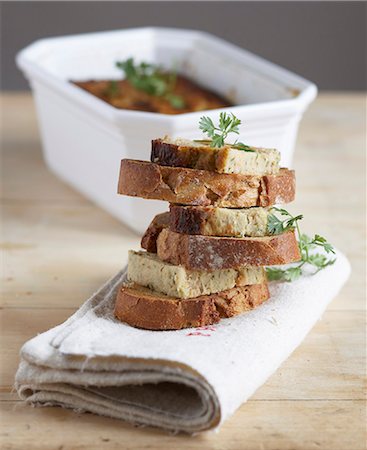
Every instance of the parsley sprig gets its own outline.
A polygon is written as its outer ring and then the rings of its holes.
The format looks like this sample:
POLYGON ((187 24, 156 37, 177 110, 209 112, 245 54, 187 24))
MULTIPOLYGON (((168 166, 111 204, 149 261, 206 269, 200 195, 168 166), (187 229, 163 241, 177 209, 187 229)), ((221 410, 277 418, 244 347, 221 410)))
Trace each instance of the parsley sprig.
POLYGON ((287 211, 284 209, 273 207, 271 211, 278 212, 282 216, 286 216, 286 218, 282 220, 272 213, 269 214, 268 219, 268 230, 269 234, 279 234, 286 231, 293 229, 295 226, 298 227, 298 221, 303 219, 303 215, 293 216, 287 211))
POLYGON ((116 62, 116 67, 124 71, 125 77, 136 89, 143 91, 153 96, 161 97, 168 101, 174 109, 182 109, 185 105, 184 99, 180 96, 173 93, 177 79, 177 75, 175 71, 167 72, 163 71, 162 68, 156 65, 143 62, 134 64, 134 58, 128 58, 127 60, 116 62))
MULTIPOLYGON (((216 126, 210 117, 202 116, 199 121, 199 129, 211 139, 199 140, 195 140, 195 142, 201 142, 210 145, 210 146, 219 148, 224 146, 227 136, 231 133, 239 134, 239 125, 241 124, 241 120, 236 117, 233 113, 228 114, 225 112, 221 112, 220 114, 218 127, 216 126)), ((251 147, 236 140, 233 144, 228 144, 232 147, 242 151, 255 152, 251 147)))
POLYGON ((321 247, 328 254, 336 254, 331 244, 327 242, 325 238, 315 233, 313 238, 301 233, 298 221, 303 219, 303 215, 294 216, 284 209, 273 207, 268 218, 268 234, 279 234, 293 229, 297 229, 298 240, 298 244, 301 256, 300 262, 287 268, 270 267, 266 268, 268 280, 294 281, 302 275, 302 269, 307 263, 317 269, 315 273, 335 263, 335 258, 331 259, 324 254, 311 252, 314 248, 321 247), (274 212, 279 214, 282 218, 277 217, 274 212))

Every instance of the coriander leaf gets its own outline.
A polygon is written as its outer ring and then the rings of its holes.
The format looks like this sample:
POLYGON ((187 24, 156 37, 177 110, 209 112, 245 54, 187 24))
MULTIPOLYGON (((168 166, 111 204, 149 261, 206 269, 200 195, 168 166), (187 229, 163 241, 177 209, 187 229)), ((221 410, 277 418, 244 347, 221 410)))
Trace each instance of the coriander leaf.
POLYGON ((279 234, 291 229, 296 228, 298 236, 298 244, 301 256, 300 262, 296 265, 286 268, 266 268, 268 280, 294 281, 302 275, 302 267, 306 264, 313 266, 317 269, 315 273, 335 263, 335 259, 329 259, 325 254, 317 253, 310 253, 311 250, 318 246, 323 248, 326 253, 335 253, 331 244, 327 242, 325 238, 317 234, 312 239, 305 234, 301 234, 298 222, 303 219, 303 215, 292 216, 287 210, 281 208, 273 207, 270 211, 268 218, 267 229, 269 234, 279 234), (278 214, 285 219, 278 218, 274 212, 278 214))
POLYGON ((125 73, 126 78, 129 79, 135 76, 136 71, 133 63, 133 58, 130 58, 125 61, 122 61, 116 62, 116 67, 123 70, 125 73))
POLYGON ((269 281, 273 281, 282 280, 284 276, 285 269, 274 268, 272 267, 267 267, 266 270, 267 277, 269 281))
POLYGON ((291 267, 286 269, 267 267, 266 270, 267 277, 269 281, 285 281, 290 282, 294 281, 299 278, 302 274, 302 271, 300 266, 294 266, 296 267, 291 267))
POLYGON ((312 242, 314 244, 323 247, 327 253, 334 253, 335 255, 335 252, 331 244, 327 242, 325 238, 321 236, 316 234, 313 239, 312 242))
MULTIPOLYGON (((239 134, 239 125, 241 124, 241 120, 235 117, 233 113, 229 114, 225 112, 221 112, 219 118, 219 122, 218 126, 215 125, 211 118, 206 116, 202 116, 199 121, 199 127, 201 131, 206 134, 211 140, 210 142, 212 147, 221 147, 225 145, 225 141, 229 133, 239 134)), ((235 142, 234 144, 227 144, 237 149, 247 151, 254 151, 244 144, 235 142)))
POLYGON ((303 215, 297 215, 299 216, 292 217, 289 219, 285 221, 285 225, 284 230, 285 231, 292 229, 293 229, 296 222, 303 219, 303 215))
POLYGON ((167 94, 165 97, 175 109, 181 109, 185 107, 185 103, 182 97, 172 94, 167 94))
POLYGON ((286 270, 284 274, 284 278, 285 280, 290 282, 294 281, 299 278, 302 274, 302 270, 300 266, 295 266, 297 267, 291 267, 286 270))
POLYGON ((312 239, 308 236, 305 234, 301 234, 299 237, 299 243, 303 245, 311 245, 312 239))
POLYGON ((278 217, 273 214, 270 214, 269 213, 267 226, 269 234, 278 234, 282 233, 283 229, 283 223, 278 217))
POLYGON ((297 227, 298 221, 303 219, 303 215, 293 216, 290 213, 284 209, 275 207, 271 208, 271 212, 268 217, 268 234, 279 234, 287 231, 292 230, 297 227), (273 211, 277 212, 282 216, 287 216, 288 218, 283 220, 279 219, 276 215, 272 213, 273 211))
POLYGON ((324 255, 322 254, 317 254, 319 253, 310 255, 307 262, 317 268, 317 269, 316 273, 326 267, 334 264, 336 260, 335 258, 330 260, 324 255))
POLYGON ((231 117, 224 112, 222 112, 220 113, 219 122, 219 128, 224 131, 231 125, 231 117))
POLYGON ((307 236, 308 235, 302 234, 298 236, 298 245, 301 253, 302 255, 306 248, 309 250, 310 250, 314 247, 311 243, 312 239, 307 236))
POLYGON ((224 143, 224 139, 222 135, 216 134, 214 134, 212 138, 212 143, 213 147, 223 147, 224 143))
POLYGON ((233 113, 231 113, 232 119, 232 120, 233 121, 229 122, 229 126, 228 133, 232 133, 239 134, 239 125, 241 124, 241 120, 235 117, 233 113))
POLYGON ((325 263, 328 260, 326 256, 322 254, 316 253, 317 254, 313 254, 308 257, 308 262, 316 267, 322 267, 325 263))
POLYGON ((239 134, 239 130, 238 126, 241 124, 241 120, 235 117, 233 113, 230 115, 224 112, 221 112, 220 115, 219 124, 219 128, 222 132, 223 137, 223 141, 227 136, 230 132, 234 133, 239 134))
POLYGON ((199 128, 206 134, 210 137, 213 137, 214 134, 216 129, 213 122, 211 118, 206 116, 202 116, 199 121, 199 128))
POLYGON ((133 86, 137 89, 143 91, 152 96, 163 97, 170 102, 173 107, 177 109, 184 107, 185 103, 183 98, 181 96, 173 94, 177 79, 177 74, 172 71, 169 73, 163 71, 162 68, 156 65, 143 62, 135 65, 133 57, 126 60, 116 62, 116 67, 124 71, 125 77, 129 82, 133 86))

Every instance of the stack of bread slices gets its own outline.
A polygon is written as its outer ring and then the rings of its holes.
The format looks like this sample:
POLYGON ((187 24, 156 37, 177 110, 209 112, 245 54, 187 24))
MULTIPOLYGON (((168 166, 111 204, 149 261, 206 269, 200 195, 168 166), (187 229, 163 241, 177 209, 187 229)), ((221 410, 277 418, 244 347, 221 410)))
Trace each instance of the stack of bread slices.
POLYGON ((141 240, 142 251, 129 251, 127 281, 118 292, 115 307, 115 315, 118 319, 136 327, 155 330, 169 330, 210 325, 222 319, 234 316, 255 308, 269 298, 268 286, 264 266, 287 264, 300 259, 298 244, 293 229, 277 235, 268 235, 268 219, 271 205, 291 202, 295 195, 295 180, 294 171, 279 167, 280 156, 278 150, 249 147, 247 151, 237 149, 229 144, 216 149, 200 142, 165 137, 152 141, 151 162, 123 159, 121 163, 118 193, 126 195, 168 201, 171 210, 155 217, 141 240))

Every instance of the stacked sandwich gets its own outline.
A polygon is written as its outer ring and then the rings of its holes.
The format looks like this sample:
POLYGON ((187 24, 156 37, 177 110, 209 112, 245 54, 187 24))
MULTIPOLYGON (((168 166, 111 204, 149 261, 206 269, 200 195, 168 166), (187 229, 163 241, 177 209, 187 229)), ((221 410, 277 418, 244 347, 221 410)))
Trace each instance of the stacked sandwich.
POLYGON ((255 308, 269 298, 269 294, 264 266, 286 264, 300 259, 298 244, 293 229, 276 235, 269 235, 268 221, 271 205, 292 202, 295 194, 295 178, 294 171, 279 167, 280 156, 278 150, 250 147, 237 144, 225 144, 214 148, 211 142, 175 139, 165 138, 152 141, 151 162, 125 159, 121 162, 118 192, 125 195, 169 201, 171 210, 155 217, 142 238, 141 245, 144 251, 129 251, 128 280, 119 290, 115 307, 115 314, 118 319, 138 328, 161 330, 206 326, 255 308))

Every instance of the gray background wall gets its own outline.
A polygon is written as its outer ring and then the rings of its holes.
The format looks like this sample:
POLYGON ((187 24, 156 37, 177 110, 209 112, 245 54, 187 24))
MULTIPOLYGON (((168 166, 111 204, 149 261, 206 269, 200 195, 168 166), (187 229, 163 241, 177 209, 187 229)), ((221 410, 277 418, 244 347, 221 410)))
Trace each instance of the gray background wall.
POLYGON ((362 90, 366 88, 366 22, 367 2, 180 2, 28 2, 1 2, 1 90, 27 89, 27 83, 14 64, 14 57, 17 51, 36 39, 49 36, 150 25, 200 29, 213 33, 294 71, 313 81, 322 89, 362 90))

